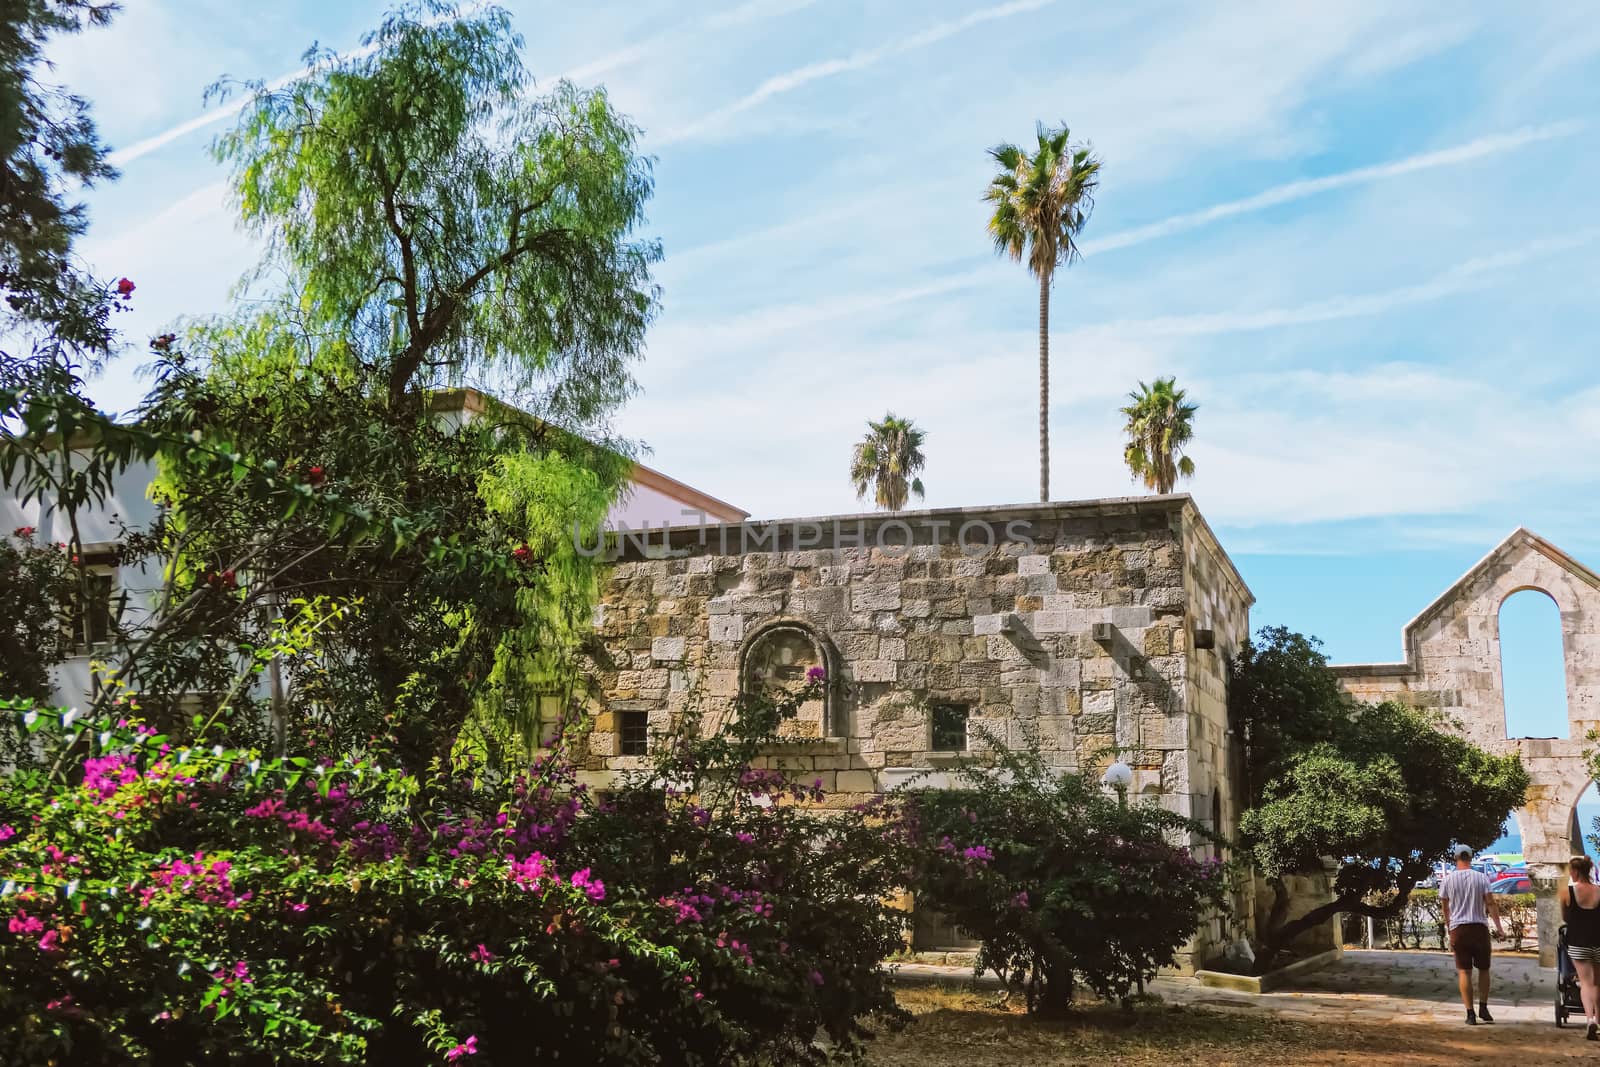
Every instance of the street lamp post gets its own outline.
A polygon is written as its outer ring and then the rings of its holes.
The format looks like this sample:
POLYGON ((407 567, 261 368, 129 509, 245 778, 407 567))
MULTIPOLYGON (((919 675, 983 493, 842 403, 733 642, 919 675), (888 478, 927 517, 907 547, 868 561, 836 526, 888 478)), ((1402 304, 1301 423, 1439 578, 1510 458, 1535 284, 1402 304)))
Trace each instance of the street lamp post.
POLYGON ((1132 770, 1127 764, 1119 760, 1108 767, 1101 778, 1102 785, 1109 786, 1117 792, 1120 808, 1126 808, 1127 791, 1131 784, 1133 775, 1132 770))

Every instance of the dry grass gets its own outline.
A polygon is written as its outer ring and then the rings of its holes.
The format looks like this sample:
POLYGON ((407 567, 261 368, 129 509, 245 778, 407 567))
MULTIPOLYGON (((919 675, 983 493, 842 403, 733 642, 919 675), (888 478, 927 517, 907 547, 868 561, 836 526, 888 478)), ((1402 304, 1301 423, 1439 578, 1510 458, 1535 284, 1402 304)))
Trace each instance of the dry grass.
POLYGON ((916 1017, 901 1033, 884 1032, 874 1044, 869 1060, 872 1067, 1033 1067, 1101 1063, 1132 1067, 1322 1064, 1406 1065, 1526 1063, 1595 1058, 1600 1049, 1582 1040, 1581 1032, 1531 1024, 1466 1027, 1460 1025, 1294 1021, 1251 1012, 1207 1010, 1147 1003, 1127 1012, 1112 1006, 1082 1007, 1070 1021, 1051 1023, 1028 1018, 1020 1009, 998 1006, 996 995, 932 987, 902 987, 899 1002, 916 1017))

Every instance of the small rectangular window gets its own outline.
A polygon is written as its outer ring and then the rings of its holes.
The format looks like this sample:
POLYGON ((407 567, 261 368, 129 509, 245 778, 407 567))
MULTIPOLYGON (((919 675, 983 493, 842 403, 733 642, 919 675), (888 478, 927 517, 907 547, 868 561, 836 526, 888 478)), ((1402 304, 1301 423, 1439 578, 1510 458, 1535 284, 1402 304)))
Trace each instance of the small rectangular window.
POLYGON ((936 751, 965 751, 967 747, 967 728, 969 713, 969 706, 958 704, 936 704, 931 707, 932 735, 932 749, 936 751))
POLYGON ((617 713, 618 727, 620 738, 620 755, 641 756, 648 754, 649 742, 649 728, 648 713, 644 711, 623 711, 617 713))
POLYGON ((111 639, 114 621, 115 567, 91 563, 86 566, 81 586, 73 574, 67 607, 67 623, 73 644, 80 649, 87 649, 104 644, 111 639))

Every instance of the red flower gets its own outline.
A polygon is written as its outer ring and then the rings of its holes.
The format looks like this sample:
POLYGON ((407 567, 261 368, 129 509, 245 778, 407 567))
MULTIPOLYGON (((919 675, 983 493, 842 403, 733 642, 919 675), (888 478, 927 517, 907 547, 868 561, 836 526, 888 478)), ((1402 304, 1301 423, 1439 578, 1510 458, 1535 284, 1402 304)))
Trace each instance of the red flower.
POLYGON ((310 485, 315 486, 320 486, 325 480, 325 474, 324 469, 320 466, 311 466, 307 473, 307 480, 310 485))
POLYGON ((129 299, 136 287, 130 279, 123 277, 117 281, 115 288, 118 294, 125 300, 129 299))
POLYGON ((17 528, 13 532, 13 536, 19 539, 26 540, 31 538, 35 532, 35 528, 31 526, 22 526, 17 528))
POLYGON ((532 552, 529 546, 524 543, 512 551, 511 556, 519 563, 525 564, 532 558, 532 552))

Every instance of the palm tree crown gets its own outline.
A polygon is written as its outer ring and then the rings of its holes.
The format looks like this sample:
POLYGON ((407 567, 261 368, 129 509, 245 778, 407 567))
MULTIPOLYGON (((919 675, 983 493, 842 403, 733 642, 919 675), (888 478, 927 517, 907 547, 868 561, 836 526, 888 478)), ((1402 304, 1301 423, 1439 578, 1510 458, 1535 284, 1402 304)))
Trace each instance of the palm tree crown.
POLYGON ((1193 437, 1193 420, 1198 405, 1187 402, 1186 392, 1175 387, 1175 377, 1157 378, 1150 386, 1140 381, 1138 389, 1129 393, 1130 404, 1120 409, 1126 420, 1127 443, 1124 454, 1125 461, 1134 478, 1141 480, 1147 489, 1164 494, 1172 492, 1178 478, 1192 478, 1195 468, 1193 460, 1181 453, 1193 437))
POLYGON ((884 419, 878 422, 868 421, 869 432, 855 445, 850 474, 858 498, 864 498, 872 489, 877 507, 897 512, 905 505, 909 491, 921 499, 924 495, 923 485, 916 476, 925 466, 925 458, 921 450, 926 435, 910 421, 886 412, 884 419))
POLYGON ((1031 153, 1014 144, 1001 144, 989 151, 998 168, 985 193, 985 200, 994 206, 987 228, 998 252, 1024 264, 1039 281, 1040 429, 1040 500, 1049 500, 1048 406, 1049 402, 1049 293, 1056 267, 1074 262, 1079 256, 1077 237, 1091 214, 1101 163, 1087 146, 1072 144, 1067 126, 1048 128, 1041 123, 1036 130, 1037 146, 1031 153))

